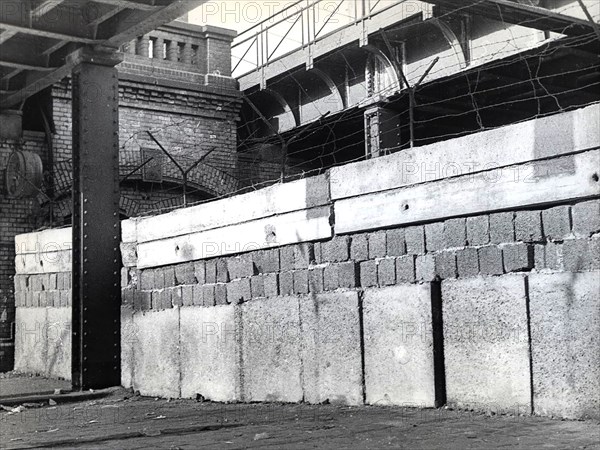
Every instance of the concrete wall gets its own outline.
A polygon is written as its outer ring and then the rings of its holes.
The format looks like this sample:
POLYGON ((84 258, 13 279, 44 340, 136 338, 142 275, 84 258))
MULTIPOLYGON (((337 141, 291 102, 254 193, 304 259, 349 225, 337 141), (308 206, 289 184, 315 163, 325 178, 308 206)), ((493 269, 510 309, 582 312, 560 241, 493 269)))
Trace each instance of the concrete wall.
MULTIPOLYGON (((387 404, 431 407, 448 403, 456 407, 499 412, 534 413, 572 418, 599 417, 599 365, 600 189, 598 179, 600 130, 596 127, 600 109, 597 105, 581 110, 333 169, 329 173, 157 216, 124 221, 122 241, 122 383, 148 395, 168 397, 203 397, 217 401, 339 402, 345 404, 387 404), (432 162, 454 170, 433 172, 425 165, 432 162), (481 166, 460 171, 473 157, 481 166)), ((68 270, 68 242, 58 250, 47 243, 68 239, 68 231, 51 230, 17 237, 17 274, 18 310, 17 369, 28 372, 65 373, 48 363, 49 358, 24 355, 65 354, 50 338, 41 343, 28 340, 40 324, 56 323, 49 312, 62 308, 59 281, 68 270)))

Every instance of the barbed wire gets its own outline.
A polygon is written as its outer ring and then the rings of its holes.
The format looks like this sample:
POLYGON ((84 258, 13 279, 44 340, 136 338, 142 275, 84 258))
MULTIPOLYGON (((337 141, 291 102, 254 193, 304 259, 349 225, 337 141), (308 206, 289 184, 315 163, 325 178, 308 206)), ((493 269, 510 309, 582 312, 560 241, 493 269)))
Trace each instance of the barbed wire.
MULTIPOLYGON (((208 156, 203 164, 192 171, 199 179, 190 194, 196 198, 187 204, 191 206, 225 198, 271 185, 323 173, 331 168, 369 158, 365 145, 364 109, 373 106, 396 109, 393 115, 380 118, 380 130, 394 124, 401 138, 397 145, 389 145, 382 149, 386 155, 409 147, 406 137, 411 127, 415 127, 414 146, 463 136, 478 131, 488 130, 590 105, 600 101, 598 90, 600 82, 592 76, 586 80, 583 76, 598 74, 600 61, 594 51, 600 42, 594 33, 572 37, 564 36, 557 32, 546 33, 543 40, 522 45, 523 35, 516 27, 534 29, 542 18, 524 20, 517 23, 499 20, 498 28, 508 35, 503 39, 495 39, 492 51, 484 39, 471 41, 470 53, 478 56, 468 65, 449 50, 410 62, 408 78, 412 84, 430 65, 436 55, 440 60, 428 74, 423 84, 414 90, 416 102, 412 124, 408 122, 410 89, 401 80, 375 87, 369 78, 369 68, 366 59, 356 68, 348 59, 344 48, 333 50, 323 61, 315 61, 315 67, 338 58, 346 61, 344 82, 349 86, 360 86, 366 98, 348 100, 340 110, 337 97, 329 103, 321 97, 315 99, 303 80, 305 68, 284 67, 285 72, 268 82, 267 87, 274 91, 287 89, 291 86, 306 103, 298 106, 296 112, 283 106, 272 115, 262 117, 243 107, 243 119, 238 129, 237 151, 218 151, 208 156), (590 59, 558 70, 548 71, 544 65, 553 58, 562 57, 567 51, 583 49, 590 54, 590 59), (265 133, 259 130, 269 128, 264 122, 288 113, 296 126, 284 131, 265 133), (231 181, 231 187, 220 192, 210 189, 210 183, 218 182, 218 175, 231 181), (297 117, 303 118, 302 107, 309 104, 314 113, 313 120, 297 125, 297 117), (520 70, 513 74, 496 73, 512 66, 520 70), (284 155, 281 148, 282 140, 293 141, 284 155), (509 115, 506 119, 494 118, 495 109, 509 115), (295 140, 290 139, 308 127, 309 131, 295 140), (568 81, 563 84, 555 82, 557 77, 568 81), (453 83, 457 84, 453 91, 446 88, 453 83), (209 168, 212 179, 207 179, 209 168)), ((139 148, 151 146, 144 134, 149 130, 158 136, 164 135, 169 148, 179 148, 175 157, 183 165, 190 164, 210 148, 211 144, 183 134, 182 129, 197 130, 203 125, 200 117, 171 118, 170 123, 138 130, 123 138, 120 145, 122 159, 127 160, 125 154, 139 155, 139 148)), ((181 186, 176 176, 163 183, 145 183, 142 191, 148 198, 138 210, 137 215, 155 215, 180 207, 181 186)), ((470 11, 483 0, 465 2, 460 8, 442 9, 436 15, 436 20, 445 20, 470 11)), ((135 203, 135 186, 144 180, 138 176, 123 189, 123 197, 135 203)), ((577 2, 560 8, 561 15, 580 12, 577 2)), ((403 32, 418 30, 422 23, 403 24, 403 32)), ((251 91, 242 93, 241 102, 251 101, 257 94, 251 91)), ((221 108, 225 110, 241 100, 236 98, 222 103, 221 108)), ((394 58, 388 51, 383 51, 389 59, 394 58)), ((390 39, 394 46, 403 43, 390 39)), ((369 41, 380 42, 374 35, 369 41)))

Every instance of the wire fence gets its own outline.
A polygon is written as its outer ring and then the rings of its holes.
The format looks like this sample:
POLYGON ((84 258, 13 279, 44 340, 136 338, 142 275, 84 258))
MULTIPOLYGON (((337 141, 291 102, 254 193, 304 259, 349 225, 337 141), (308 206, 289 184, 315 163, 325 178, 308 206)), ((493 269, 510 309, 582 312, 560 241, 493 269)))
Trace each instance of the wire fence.
MULTIPOLYGON (((583 17, 590 22, 590 32, 577 34, 539 31, 545 18, 499 21, 489 40, 479 39, 463 42, 471 56, 481 56, 468 62, 447 47, 408 62, 403 59, 407 34, 418 40, 412 46, 427 52, 427 22, 405 24, 400 28, 372 34, 369 45, 377 47, 387 77, 385 83, 377 83, 377 66, 369 65, 368 58, 356 58, 369 50, 357 48, 337 48, 315 64, 315 68, 344 67, 343 79, 331 75, 330 93, 315 94, 315 85, 309 83, 311 72, 289 66, 267 84, 273 102, 264 102, 263 91, 252 89, 244 93, 236 148, 212 150, 209 143, 202 150, 184 147, 173 153, 167 130, 178 132, 200 126, 198 118, 175 119, 169 124, 121 136, 120 169, 121 183, 121 207, 124 217, 151 215, 232 196, 271 185, 323 173, 333 167, 374 157, 369 148, 365 112, 370 108, 378 108, 386 112, 376 123, 381 136, 388 130, 395 136, 391 143, 382 144, 378 155, 386 155, 407 149, 584 107, 600 101, 600 33, 598 25, 600 10, 578 0, 561 7, 560 14, 583 17), (294 97, 302 99, 288 109, 279 99, 294 97), (293 121, 293 126, 279 126, 285 115, 293 121), (301 121, 303 111, 311 111, 311 120, 301 121), (351 102, 350 90, 362 92, 351 102), (346 93, 341 104, 335 90, 346 93), (156 138, 149 146, 148 133, 156 138), (155 152, 143 152, 151 146, 155 152)), ((55 209, 69 216, 72 162, 66 160, 55 163, 55 209)), ((473 21, 472 8, 482 4, 480 0, 467 2, 459 8, 441 9, 435 15, 436 21, 466 17, 473 21)))

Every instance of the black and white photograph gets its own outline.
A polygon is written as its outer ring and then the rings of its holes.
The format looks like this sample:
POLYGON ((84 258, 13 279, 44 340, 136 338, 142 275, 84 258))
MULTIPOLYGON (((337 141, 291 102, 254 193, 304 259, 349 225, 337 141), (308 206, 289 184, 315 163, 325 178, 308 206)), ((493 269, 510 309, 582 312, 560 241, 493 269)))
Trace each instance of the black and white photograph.
POLYGON ((0 0, 0 449, 405 449, 409 450, 600 449, 600 0, 0 0))

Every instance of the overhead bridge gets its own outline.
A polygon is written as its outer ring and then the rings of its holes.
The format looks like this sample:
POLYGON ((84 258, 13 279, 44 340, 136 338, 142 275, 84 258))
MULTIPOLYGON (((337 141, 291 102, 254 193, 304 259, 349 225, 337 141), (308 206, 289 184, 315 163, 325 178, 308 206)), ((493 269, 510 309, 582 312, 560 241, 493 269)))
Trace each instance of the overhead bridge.
POLYGON ((598 45, 600 8, 595 1, 564 0, 544 3, 549 8, 507 0, 452 1, 315 0, 297 2, 239 35, 232 48, 234 73, 246 98, 239 134, 241 152, 266 160, 280 153, 282 172, 305 171, 397 150, 409 146, 558 111, 597 100, 598 45))

